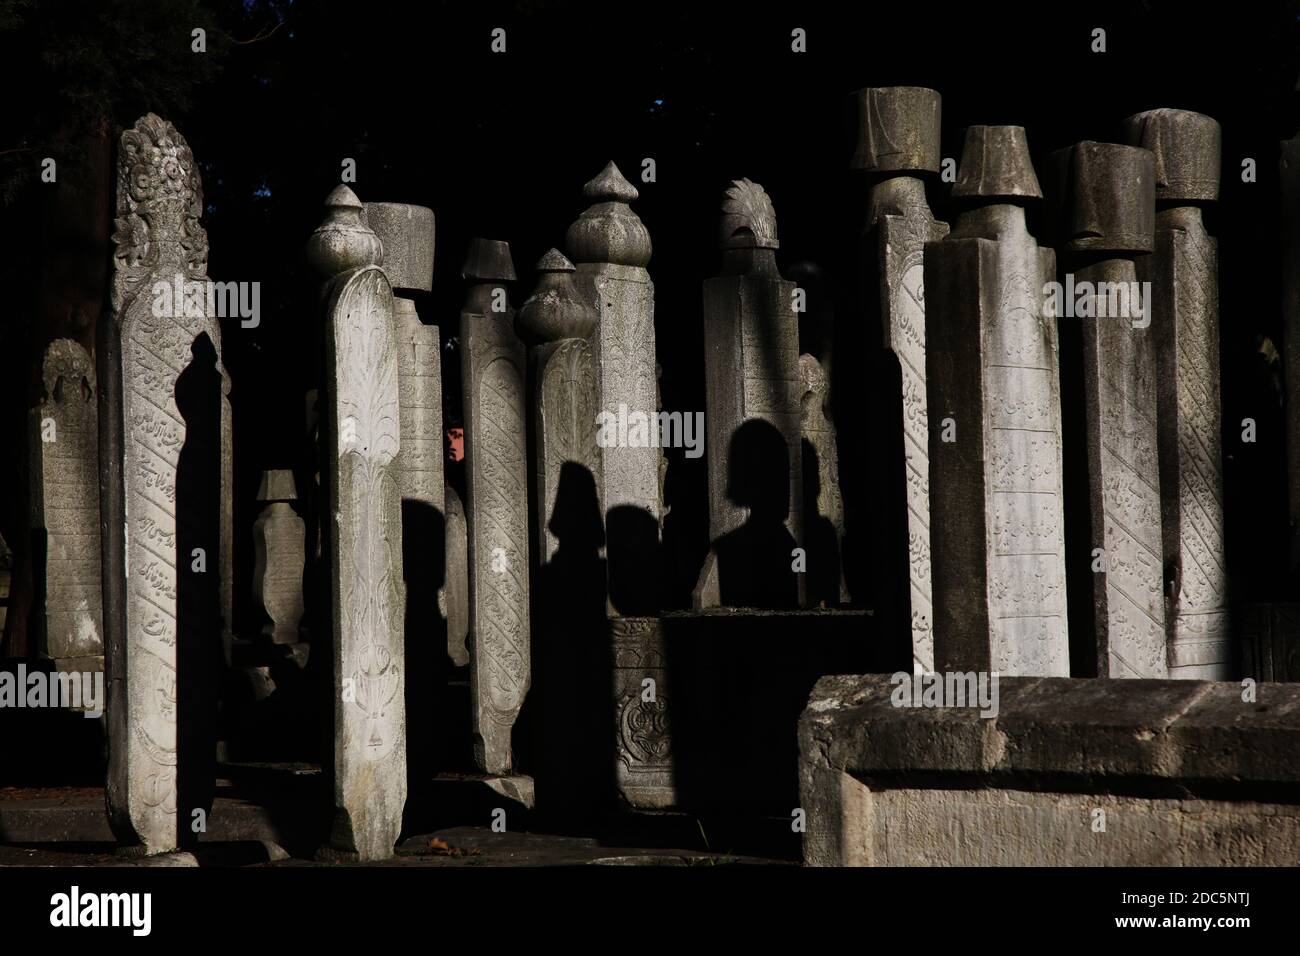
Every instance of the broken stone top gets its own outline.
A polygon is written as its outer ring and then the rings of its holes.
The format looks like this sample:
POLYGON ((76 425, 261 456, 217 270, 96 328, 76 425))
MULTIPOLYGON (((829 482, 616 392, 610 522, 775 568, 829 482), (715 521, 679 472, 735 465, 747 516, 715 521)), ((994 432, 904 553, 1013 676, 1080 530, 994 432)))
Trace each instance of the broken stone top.
POLYGON ((117 202, 114 239, 116 276, 112 295, 114 308, 120 310, 139 282, 151 274, 167 269, 177 271, 190 278, 203 277, 207 268, 208 242, 199 220, 203 209, 201 179, 186 141, 172 124, 150 112, 121 134, 118 163, 117 202))
POLYGON ((1125 145, 1084 141, 1052 155, 1062 181, 1059 190, 1061 234, 1059 238, 1072 251, 1150 252, 1154 247, 1155 205, 1154 155, 1148 150, 1125 145))
POLYGON ((325 219, 308 240, 306 253, 308 261, 326 280, 360 267, 381 265, 383 261, 383 243, 365 221, 363 205, 353 191, 345 185, 339 185, 332 190, 325 201, 326 211, 325 219))
POLYGON ((940 135, 941 97, 937 91, 920 87, 901 86, 858 90, 852 94, 857 140, 849 168, 872 173, 905 172, 937 172, 940 167, 940 135))
POLYGON ((725 192, 720 227, 720 243, 722 249, 779 249, 775 212, 769 197, 761 186, 747 179, 732 182, 725 192))
POLYGON ((966 133, 958 177, 952 192, 953 198, 963 198, 1013 201, 1043 196, 1031 161, 1024 128, 1016 126, 971 126, 966 133))
POLYGON ((46 348, 42 370, 46 401, 59 401, 66 397, 82 396, 81 385, 84 381, 90 395, 83 396, 88 399, 94 395, 96 381, 94 367, 87 351, 74 340, 62 338, 52 341, 46 348), (69 386, 76 387, 76 392, 68 393, 69 386))
POLYGON ((1156 199, 1160 201, 1211 202, 1218 199, 1220 177, 1222 132, 1219 123, 1211 117, 1191 111, 1163 108, 1136 114, 1127 118, 1123 124, 1126 143, 1151 150, 1154 154, 1156 199))
POLYGON ((366 202, 364 206, 364 219, 383 244, 383 266, 392 286, 396 289, 431 291, 434 264, 435 218, 432 210, 422 206, 384 202, 378 203, 366 202))
POLYGON ((263 472, 257 498, 258 502, 289 502, 297 499, 294 476, 292 470, 268 470, 263 472))
POLYGON ((507 241, 476 238, 471 240, 460 278, 478 283, 498 283, 515 281, 516 277, 509 245, 507 241))
POLYGON ((649 234, 644 225, 628 204, 638 197, 637 191, 622 175, 612 160, 600 174, 583 187, 583 196, 594 203, 569 228, 566 234, 566 244, 570 256, 575 263, 601 263, 645 268, 651 258, 652 250, 649 234))
POLYGON ((589 338, 596 330, 597 316, 577 289, 573 279, 576 267, 556 249, 551 249, 537 263, 539 277, 536 289, 520 308, 516 322, 516 332, 531 345, 568 338, 589 338))

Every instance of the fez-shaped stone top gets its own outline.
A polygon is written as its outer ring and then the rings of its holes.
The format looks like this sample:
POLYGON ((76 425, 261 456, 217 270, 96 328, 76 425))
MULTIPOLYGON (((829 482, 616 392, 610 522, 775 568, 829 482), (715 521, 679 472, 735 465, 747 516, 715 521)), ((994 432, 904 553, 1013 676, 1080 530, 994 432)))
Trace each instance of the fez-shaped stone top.
POLYGON ((778 249, 779 245, 775 212, 770 199, 762 187, 746 178, 731 182, 723 198, 719 237, 721 249, 778 249))
POLYGON ((899 172, 937 172, 940 167, 941 97, 937 91, 921 87, 899 86, 858 90, 851 95, 854 109, 856 142, 849 168, 872 173, 899 172))
POLYGON ((307 241, 307 260, 324 278, 329 279, 349 270, 383 264, 383 245, 379 238, 365 222, 363 205, 353 191, 345 185, 339 185, 326 197, 326 218, 307 241))
POLYGON ((566 231, 566 244, 570 256, 575 263, 604 263, 645 268, 651 258, 652 250, 649 234, 644 225, 628 204, 638 197, 638 192, 622 175, 612 160, 600 173, 583 187, 583 196, 593 203, 566 231))
POLYGON ((1154 247, 1155 196, 1154 156, 1149 150, 1119 144, 1085 141, 1052 154, 1051 161, 1058 183, 1053 191, 1060 234, 1057 240, 1073 251, 1124 252, 1150 252, 1154 247))
POLYGON ((516 330, 522 339, 533 344, 569 338, 588 338, 596 331, 597 317, 573 282, 575 267, 563 254, 553 248, 543 255, 536 267, 539 274, 537 287, 520 308, 516 322, 516 330))
POLYGON ((258 502, 287 502, 296 500, 296 486, 292 470, 263 470, 257 498, 258 502))
POLYGON ((476 237, 471 240, 461 272, 461 278, 478 283, 499 283, 515 281, 516 277, 508 241, 484 239, 476 237))
POLYGON ((958 176, 952 192, 953 198, 964 198, 1011 201, 1043 197, 1031 160, 1024 128, 1016 126, 973 126, 967 129, 958 176))
POLYGON ((391 285, 396 289, 431 291, 434 262, 435 232, 435 219, 433 210, 423 206, 382 202, 365 202, 363 218, 383 243, 383 266, 391 285))
POLYGON ((1190 111, 1162 108, 1136 114, 1127 118, 1123 124, 1125 142, 1131 145, 1144 147, 1154 153, 1157 201, 1211 202, 1217 200, 1220 180, 1222 131, 1218 122, 1209 116, 1190 111))

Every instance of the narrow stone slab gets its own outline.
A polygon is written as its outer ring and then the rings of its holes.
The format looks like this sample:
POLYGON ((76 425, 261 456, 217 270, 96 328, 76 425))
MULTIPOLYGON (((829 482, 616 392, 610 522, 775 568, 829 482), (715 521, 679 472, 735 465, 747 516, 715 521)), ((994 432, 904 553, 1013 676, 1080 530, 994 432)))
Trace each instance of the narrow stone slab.
POLYGON ((524 346, 514 331, 514 310, 510 307, 505 284, 516 279, 507 243, 476 238, 472 244, 461 276, 471 283, 460 318, 464 399, 470 613, 470 666, 475 758, 480 770, 493 775, 510 775, 513 765, 511 734, 531 682, 529 604, 528 494, 525 402, 526 362, 524 346))
POLYGON ((1060 399, 1056 322, 1043 316, 1042 288, 1056 274, 1054 252, 1039 247, 1026 228, 1023 201, 1042 195, 1030 161, 1023 130, 1018 127, 973 127, 968 131, 954 197, 968 203, 947 239, 925 245, 928 405, 930 422, 932 575, 935 613, 935 667, 940 670, 990 670, 1019 675, 1066 675, 1069 671, 1065 592, 1060 399))
POLYGON ((1080 543, 1066 559, 1081 593, 1072 594, 1076 641, 1095 637, 1095 656, 1086 672, 1106 677, 1167 677, 1166 667, 1157 421, 1156 329, 1151 324, 1151 305, 1138 282, 1134 259, 1154 246, 1155 187, 1154 156, 1146 149, 1085 141, 1052 156, 1058 170, 1064 271, 1059 293, 1048 297, 1049 310, 1078 352, 1072 357, 1082 384, 1082 412, 1072 440, 1084 446, 1084 467, 1078 487, 1087 489, 1086 520, 1066 529, 1080 543))
POLYGON ((868 442, 887 461, 899 461, 901 473, 878 467, 868 468, 867 516, 874 552, 871 565, 875 594, 873 605, 890 631, 908 632, 917 669, 930 670, 934 667, 929 494, 930 471, 926 373, 926 314, 923 259, 924 244, 946 237, 949 226, 933 217, 926 199, 924 176, 939 171, 940 94, 917 86, 862 89, 853 95, 858 114, 857 145, 851 165, 869 176, 868 205, 861 247, 862 274, 875 392, 870 406, 868 442))
POLYGON ((103 646, 101 560, 99 526, 97 382, 90 355, 74 340, 58 339, 46 348, 43 365, 44 399, 31 413, 31 448, 31 529, 43 544, 34 560, 36 611, 29 625, 34 631, 38 653, 55 661, 97 657, 102 671, 103 646))
POLYGON ((118 837, 150 854, 171 852, 189 838, 192 810, 210 807, 215 747, 215 683, 221 661, 223 608, 228 608, 230 453, 229 381, 222 365, 220 328, 188 283, 206 284, 207 240, 197 215, 203 209, 200 178, 188 145, 171 124, 150 113, 121 135, 111 320, 100 326, 101 509, 109 737, 108 807, 118 837), (188 740, 178 742, 178 712, 186 709, 188 740), (178 776, 179 750, 186 750, 186 775, 178 776), (183 296, 169 295, 158 287, 183 290, 183 296))
POLYGON ((324 547, 330 586, 334 695, 333 743, 334 815, 328 853, 364 861, 391 858, 399 832, 407 793, 405 706, 404 588, 402 580, 402 528, 397 459, 401 451, 398 352, 391 284, 381 267, 382 243, 363 222, 361 204, 348 188, 340 185, 328 196, 326 218, 308 242, 308 259, 328 283, 324 318, 325 359, 321 408, 322 482, 325 490, 324 547))
MULTIPOLYGON (((593 204, 566 230, 566 249, 577 270, 576 283, 597 313, 598 327, 592 342, 601 411, 616 417, 639 413, 652 416, 657 412, 654 286, 646 269, 652 250, 649 233, 629 204, 639 195, 612 161, 583 188, 583 197, 593 204)), ((658 607, 659 528, 662 509, 660 486, 661 449, 656 445, 627 442, 614 443, 600 449, 602 462, 599 497, 606 521, 610 611, 619 615, 652 612, 658 607)))
POLYGON ((795 551, 803 545, 802 397, 804 389, 799 368, 798 321, 794 306, 795 284, 782 278, 774 259, 778 241, 774 208, 762 187, 744 178, 729 185, 723 202, 720 237, 723 254, 722 274, 704 282, 703 308, 706 384, 705 422, 709 484, 710 551, 693 596, 695 607, 717 606, 783 608, 799 606, 805 593, 804 569, 795 551))
POLYGON ((263 473, 257 500, 265 505, 252 526, 255 558, 253 581, 254 602, 263 619, 262 633, 278 644, 293 644, 300 641, 299 626, 305 611, 303 592, 303 574, 305 567, 305 523, 292 507, 297 495, 292 470, 271 470, 263 473))

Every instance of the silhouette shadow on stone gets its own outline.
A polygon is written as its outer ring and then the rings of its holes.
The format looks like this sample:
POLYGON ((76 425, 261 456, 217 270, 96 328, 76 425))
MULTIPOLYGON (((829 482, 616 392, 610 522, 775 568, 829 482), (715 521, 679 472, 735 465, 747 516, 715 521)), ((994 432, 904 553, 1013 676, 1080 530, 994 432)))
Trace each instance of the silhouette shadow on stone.
POLYGON ((841 570, 837 535, 833 522, 818 512, 818 499, 821 487, 818 455, 810 442, 802 440, 802 463, 804 498, 804 531, 808 573, 806 577, 807 600, 810 607, 822 606, 833 607, 839 604, 841 570))
POLYGON ((175 401, 185 425, 185 441, 178 458, 175 493, 176 541, 177 672, 175 690, 177 730, 177 800, 178 830, 182 844, 195 842, 194 810, 211 811, 216 771, 217 694, 225 662, 221 637, 219 529, 221 456, 221 383, 215 348, 206 334, 199 335, 191 347, 193 359, 176 380, 175 401))
POLYGON ((644 509, 631 505, 618 505, 609 510, 606 519, 609 601, 614 613, 623 616, 654 615, 661 609, 662 595, 659 526, 654 516, 644 509))
POLYGON ((406 591, 405 631, 407 747, 408 794, 413 795, 431 779, 440 762, 438 715, 442 702, 439 698, 445 692, 451 664, 446 652, 447 619, 438 605, 438 594, 446 579, 445 519, 440 509, 425 501, 407 498, 401 501, 402 525, 403 574, 406 591))
POLYGON ((612 742, 607 739, 606 726, 596 715, 610 712, 609 630, 606 615, 606 563, 599 553, 606 540, 594 476, 587 467, 572 461, 562 464, 554 506, 546 527, 560 542, 550 561, 542 567, 532 651, 533 683, 519 723, 533 728, 532 748, 538 810, 554 822, 589 820, 592 809, 607 801, 613 789, 612 742))
POLYGON ((789 455, 784 437, 772 424, 759 419, 748 419, 734 432, 729 446, 727 498, 748 510, 746 523, 718 538, 712 545, 717 558, 720 602, 723 607, 794 608, 798 606, 798 579, 792 568, 795 539, 784 523, 789 513, 789 455))

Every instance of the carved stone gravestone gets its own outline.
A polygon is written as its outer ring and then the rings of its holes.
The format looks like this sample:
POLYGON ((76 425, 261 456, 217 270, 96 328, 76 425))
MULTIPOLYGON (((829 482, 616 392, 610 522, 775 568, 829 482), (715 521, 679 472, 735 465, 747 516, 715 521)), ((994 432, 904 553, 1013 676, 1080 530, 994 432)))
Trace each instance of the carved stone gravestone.
POLYGON ((807 555, 803 551, 802 397, 804 390, 799 369, 798 324, 794 306, 795 284, 781 278, 774 253, 778 245, 774 209, 763 188, 745 178, 731 183, 724 198, 720 234, 723 253, 722 275, 704 282, 704 326, 706 385, 706 424, 711 548, 694 594, 695 606, 795 607, 801 603, 807 555))
POLYGON ((327 854, 366 861, 390 858, 400 829, 407 792, 405 707, 404 590, 402 579, 402 530, 397 460, 401 451, 397 342, 391 284, 381 267, 382 243, 364 221, 362 204, 347 186, 337 186, 326 200, 326 218, 307 243, 308 260, 327 282, 324 324, 324 363, 320 411, 322 462, 324 555, 328 570, 333 663, 333 773, 334 819, 327 854))
POLYGON ((1137 280, 1135 256, 1152 250, 1154 242, 1154 160, 1149 150, 1115 144, 1082 142, 1051 157, 1060 187, 1052 191, 1060 209, 1063 280, 1047 299, 1049 314, 1057 318, 1062 341, 1077 353, 1061 360, 1076 367, 1082 402, 1071 441, 1082 451, 1078 489, 1087 491, 1087 508, 1067 509, 1067 533, 1080 543, 1068 557, 1070 580, 1080 589, 1070 594, 1077 642, 1095 638, 1094 654, 1078 655, 1098 677, 1166 677, 1156 393, 1156 330, 1150 323, 1150 302, 1137 280))
POLYGON ((1156 202, 1155 253, 1139 262, 1139 279, 1151 282, 1152 328, 1157 338, 1158 418, 1169 677, 1225 681, 1237 668, 1229 630, 1228 587, 1224 550, 1217 244, 1204 228, 1201 207, 1218 199, 1222 129, 1208 116, 1181 110, 1159 109, 1129 117, 1124 123, 1126 141, 1155 153, 1156 202))
POLYGON ((31 526, 37 551, 33 561, 36 612, 32 619, 39 654, 54 661, 61 671, 103 670, 102 590, 100 562, 96 377, 89 354, 73 339, 57 339, 46 348, 43 365, 44 399, 31 414, 31 526))
POLYGON ((469 665, 470 656, 467 644, 470 612, 467 547, 468 536, 466 515, 460 497, 449 484, 445 490, 446 567, 446 581, 443 591, 443 609, 447 622, 447 653, 457 667, 469 665))
POLYGON ((255 560, 253 581, 255 603, 264 619, 262 633, 278 644, 294 644, 300 640, 299 625, 304 614, 303 577, 305 566, 305 524, 291 504, 297 497, 293 473, 287 470, 272 470, 263 472, 257 500, 265 504, 253 527, 255 560))
POLYGON ((216 685, 222 663, 222 608, 228 606, 230 455, 229 383, 221 362, 221 332, 207 305, 207 237, 198 219, 203 208, 200 178, 188 145, 171 124, 150 113, 121 135, 111 321, 101 324, 99 341, 101 542, 110 746, 107 791, 109 817, 119 838, 150 853, 169 852, 191 837, 193 811, 209 806, 214 772, 216 685), (185 740, 178 739, 178 713, 184 709, 185 740), (178 774, 180 752, 184 751, 186 774, 178 774))
POLYGON ((514 313, 509 304, 505 283, 516 280, 509 249, 506 242, 473 239, 461 276, 471 283, 460 318, 464 399, 470 613, 470 666, 475 758, 481 770, 492 775, 509 775, 513 765, 511 734, 530 684, 529 567, 525 386, 526 362, 524 347, 514 329, 514 313))
POLYGON ((867 467, 864 523, 872 529, 871 579, 875 585, 874 606, 889 634, 910 640, 915 668, 928 672, 934 667, 930 537, 928 419, 926 388, 926 316, 923 259, 924 245, 948 235, 948 225, 935 219, 927 203, 924 176, 939 172, 941 98, 936 91, 915 86, 862 89, 853 95, 857 114, 857 144, 850 166, 869 177, 868 205, 861 247, 871 379, 877 387, 868 404, 866 444, 893 467, 867 467))
POLYGON ((925 245, 925 268, 930 474, 932 576, 936 670, 994 670, 1009 675, 1066 676, 1070 670, 1067 637, 1062 500, 1061 420, 1056 322, 1043 316, 1043 287, 1056 276, 1054 252, 1039 247, 1025 225, 1025 201, 1042 197, 1022 127, 975 126, 968 129, 953 197, 967 204, 947 239, 925 245))
MULTIPOLYGON (((583 196, 593 204, 567 229, 567 251, 577 270, 576 282, 597 313, 598 325, 592 345, 599 396, 599 410, 629 423, 633 414, 657 415, 654 287, 646 267, 653 252, 648 231, 629 205, 639 194, 612 162, 583 187, 583 196)), ((625 439, 602 445, 599 498, 605 517, 611 613, 621 614, 654 612, 659 602, 658 555, 661 512, 660 479, 661 450, 653 436, 636 433, 629 426, 625 439)))

